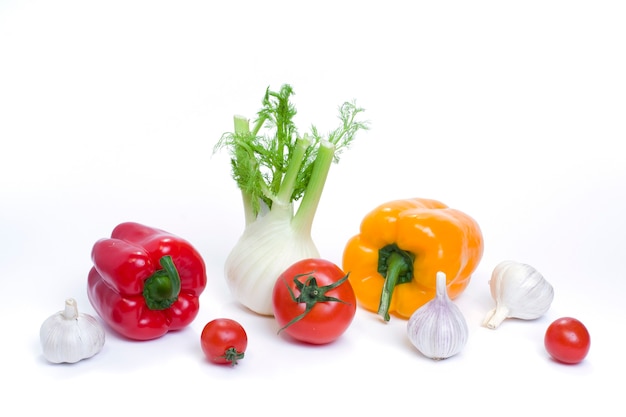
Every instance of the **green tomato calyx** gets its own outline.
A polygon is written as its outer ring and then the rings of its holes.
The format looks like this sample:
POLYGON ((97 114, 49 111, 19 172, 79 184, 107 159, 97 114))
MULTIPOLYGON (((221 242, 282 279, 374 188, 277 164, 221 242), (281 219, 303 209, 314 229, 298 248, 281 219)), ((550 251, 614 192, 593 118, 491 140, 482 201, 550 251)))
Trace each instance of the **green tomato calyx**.
POLYGON ((299 315, 295 317, 279 330, 278 333, 302 319, 314 308, 317 303, 324 302, 337 302, 349 304, 338 298, 326 295, 326 293, 340 286, 348 279, 349 273, 334 283, 324 286, 319 286, 313 272, 311 272, 295 275, 293 279, 294 285, 300 293, 297 297, 287 282, 283 279, 293 302, 306 304, 305 310, 299 315), (302 277, 306 277, 305 281, 301 281, 302 277))

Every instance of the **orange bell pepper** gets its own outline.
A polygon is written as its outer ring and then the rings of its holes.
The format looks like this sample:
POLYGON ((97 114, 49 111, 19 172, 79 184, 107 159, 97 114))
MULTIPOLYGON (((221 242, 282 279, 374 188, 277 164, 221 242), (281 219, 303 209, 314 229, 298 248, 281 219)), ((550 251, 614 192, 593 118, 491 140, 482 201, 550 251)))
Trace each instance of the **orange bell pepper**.
POLYGON ((390 314, 407 319, 420 307, 435 297, 436 288, 436 276, 439 271, 446 273, 448 296, 453 299, 460 295, 468 285, 472 274, 481 260, 484 248, 483 237, 479 226, 473 218, 436 200, 415 198, 388 202, 377 207, 366 215, 360 224, 360 233, 348 241, 343 254, 343 270, 349 274, 349 279, 361 306, 382 316, 386 322, 390 320, 390 314))

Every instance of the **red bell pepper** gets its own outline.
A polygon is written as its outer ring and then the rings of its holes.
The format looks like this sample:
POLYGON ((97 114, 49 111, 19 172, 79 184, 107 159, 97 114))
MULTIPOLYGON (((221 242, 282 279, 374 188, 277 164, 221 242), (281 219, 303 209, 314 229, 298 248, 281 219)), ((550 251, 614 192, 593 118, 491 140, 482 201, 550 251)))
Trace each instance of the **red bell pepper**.
POLYGON ((207 280, 205 264, 201 256, 189 242, 162 230, 127 221, 115 227, 110 238, 100 239, 94 244, 91 255, 93 264, 88 276, 88 298, 97 313, 111 328, 127 338, 138 340, 154 339, 162 336, 171 330, 179 330, 190 324, 196 318, 199 308, 199 297, 205 288, 207 280))

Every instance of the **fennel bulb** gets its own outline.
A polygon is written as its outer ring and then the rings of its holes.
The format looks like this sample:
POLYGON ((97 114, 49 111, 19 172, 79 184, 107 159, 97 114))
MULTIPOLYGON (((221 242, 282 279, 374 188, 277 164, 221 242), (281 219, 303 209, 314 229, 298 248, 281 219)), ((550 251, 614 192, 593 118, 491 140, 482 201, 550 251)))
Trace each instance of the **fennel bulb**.
POLYGON ((356 120, 356 116, 364 110, 351 103, 345 102, 340 108, 341 126, 324 138, 312 127, 311 135, 299 136, 292 120, 296 113, 295 107, 288 101, 294 90, 288 85, 283 85, 279 93, 267 89, 263 101, 263 106, 251 131, 248 119, 240 116, 234 118, 235 132, 224 134, 214 149, 225 147, 230 149, 232 174, 241 191, 245 218, 245 229, 225 261, 225 275, 230 291, 238 302, 258 314, 273 316, 272 291, 277 278, 292 264, 303 259, 320 257, 311 235, 312 224, 331 164, 338 161, 339 152, 350 144, 358 130, 368 128, 367 123, 356 120), (264 127, 273 134, 262 135, 258 132, 264 127), (299 203, 296 210, 295 202, 299 203))
POLYGON ((226 260, 225 271, 229 288, 237 300, 254 312, 264 315, 273 315, 272 301, 271 294, 277 278, 294 263, 303 259, 319 257, 319 252, 310 234, 305 231, 293 229, 291 222, 293 209, 291 204, 279 208, 274 204, 272 210, 258 216, 256 220, 247 226, 226 260))

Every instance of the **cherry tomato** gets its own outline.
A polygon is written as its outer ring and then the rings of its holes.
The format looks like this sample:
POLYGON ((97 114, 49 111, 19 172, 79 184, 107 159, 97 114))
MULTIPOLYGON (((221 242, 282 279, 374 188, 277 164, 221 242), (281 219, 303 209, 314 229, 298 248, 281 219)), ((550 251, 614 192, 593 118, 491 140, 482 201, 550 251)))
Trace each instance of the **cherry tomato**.
POLYGON ((563 317, 556 320, 550 324, 545 333, 544 344, 547 351, 554 359, 560 362, 570 364, 575 364, 581 362, 586 356, 590 348, 590 336, 588 330, 579 320, 569 317, 563 317))
POLYGON ((335 264, 327 260, 310 258, 295 263, 282 273, 278 278, 273 289, 272 299, 274 316, 280 328, 279 333, 284 332, 297 340, 312 344, 326 344, 335 340, 345 332, 350 325, 356 313, 356 301, 355 294, 346 274, 335 264))
POLYGON ((237 364, 239 360, 243 359, 248 342, 247 335, 243 327, 235 320, 224 318, 219 318, 211 321, 206 324, 201 334, 201 344, 203 352, 210 361, 219 364, 229 364, 233 366, 237 364))

